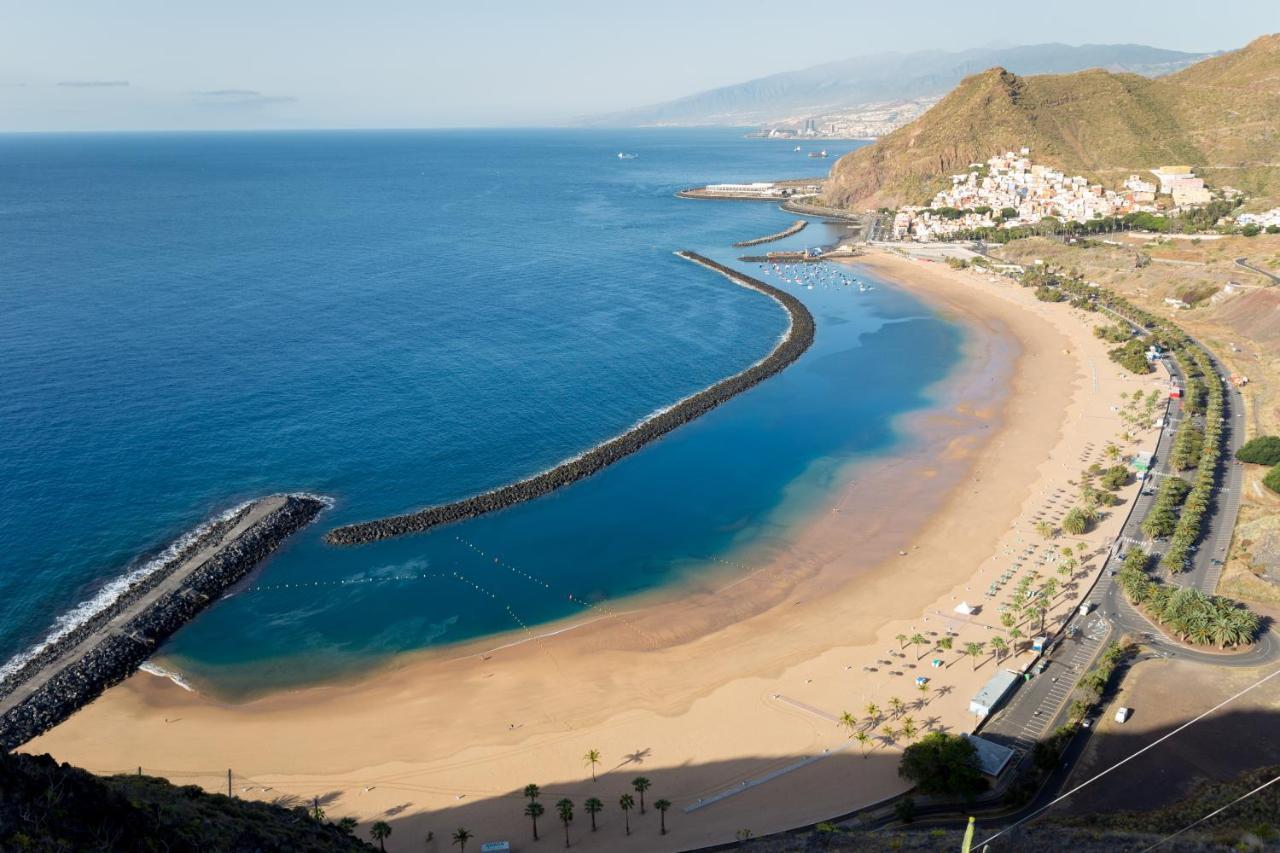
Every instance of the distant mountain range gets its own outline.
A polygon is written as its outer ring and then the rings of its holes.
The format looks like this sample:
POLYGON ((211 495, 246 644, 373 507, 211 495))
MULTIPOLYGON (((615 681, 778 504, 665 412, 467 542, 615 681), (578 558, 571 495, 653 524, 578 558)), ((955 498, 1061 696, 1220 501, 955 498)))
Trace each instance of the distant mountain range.
POLYGON ((999 66, 968 77, 923 115, 872 144, 842 157, 833 167, 826 191, 829 203, 859 209, 924 202, 954 174, 999 153, 1028 145, 1032 160, 1115 186, 1127 174, 1167 164, 1190 164, 1214 184, 1235 186, 1257 196, 1280 196, 1280 38, 1280 34, 1260 37, 1242 49, 1209 58, 1157 79, 1096 69, 1063 75, 1021 76, 999 66))
POLYGON ((943 95, 967 76, 998 65, 1020 75, 1072 73, 1093 67, 1153 76, 1174 72, 1208 56, 1131 44, 1075 46, 1055 43, 1003 48, 982 48, 953 52, 937 50, 864 56, 769 76, 684 97, 674 101, 583 119, 582 124, 602 126, 749 126, 813 116, 876 104, 943 95))

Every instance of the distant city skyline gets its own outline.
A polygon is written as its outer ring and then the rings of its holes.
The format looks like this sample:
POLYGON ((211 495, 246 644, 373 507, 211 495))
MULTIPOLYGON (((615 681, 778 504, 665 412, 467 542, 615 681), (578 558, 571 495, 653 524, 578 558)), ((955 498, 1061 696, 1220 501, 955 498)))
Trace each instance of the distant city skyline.
POLYGON ((540 4, 485 2, 446 4, 394 0, 370 5, 320 2, 176 4, 150 0, 105 4, 48 0, 36 4, 3 1, 0 40, 0 131, 78 130, 469 127, 565 124, 580 116, 646 105, 787 70, 879 52, 1045 43, 1133 43, 1194 52, 1236 49, 1263 33, 1280 30, 1280 10, 1267 0, 1236 2, 1221 16, 1189 2, 1077 0, 1067 16, 1055 5, 973 9, 935 0, 905 6, 862 3, 656 0, 638 5, 559 0, 540 4))

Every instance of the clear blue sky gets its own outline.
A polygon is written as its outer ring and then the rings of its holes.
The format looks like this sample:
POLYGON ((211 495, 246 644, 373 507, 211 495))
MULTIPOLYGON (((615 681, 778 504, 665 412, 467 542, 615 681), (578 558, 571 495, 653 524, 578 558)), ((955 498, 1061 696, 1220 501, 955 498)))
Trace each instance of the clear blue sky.
POLYGON ((1280 1, 1236 0, 1216 6, 1175 0, 1074 0, 989 4, 934 0, 871 3, 864 0, 533 0, 429 0, 348 0, 0 0, 0 130, 475 126, 561 123, 575 116, 656 102, 784 70, 870 53, 1037 43, 1135 43, 1194 51, 1237 48, 1261 33, 1280 31, 1280 1))

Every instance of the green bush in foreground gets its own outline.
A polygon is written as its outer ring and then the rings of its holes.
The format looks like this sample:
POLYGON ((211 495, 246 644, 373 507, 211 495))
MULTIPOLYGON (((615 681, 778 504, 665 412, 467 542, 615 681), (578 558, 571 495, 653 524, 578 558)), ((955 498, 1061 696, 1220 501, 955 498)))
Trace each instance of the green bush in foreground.
POLYGON ((1250 440, 1237 451, 1236 458, 1243 462, 1270 466, 1280 464, 1280 436, 1259 436, 1250 440))
POLYGON ((1142 338, 1134 338, 1124 345, 1113 349, 1109 351, 1109 358, 1131 372, 1138 374, 1144 374, 1152 372, 1153 368, 1147 360, 1145 355, 1147 344, 1142 338))

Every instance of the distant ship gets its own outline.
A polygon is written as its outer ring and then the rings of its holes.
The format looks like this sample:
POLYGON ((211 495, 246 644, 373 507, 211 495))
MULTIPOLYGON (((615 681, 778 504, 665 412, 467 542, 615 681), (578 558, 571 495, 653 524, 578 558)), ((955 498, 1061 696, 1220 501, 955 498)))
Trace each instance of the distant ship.
POLYGON ((828 157, 828 152, 824 149, 817 152, 809 152, 808 156, 811 158, 824 158, 828 157))
POLYGON ((637 159, 638 155, 631 153, 619 152, 617 155, 618 159, 624 160, 628 160, 637 159))
POLYGON ((795 152, 799 152, 802 150, 801 146, 796 146, 794 149, 795 152))

